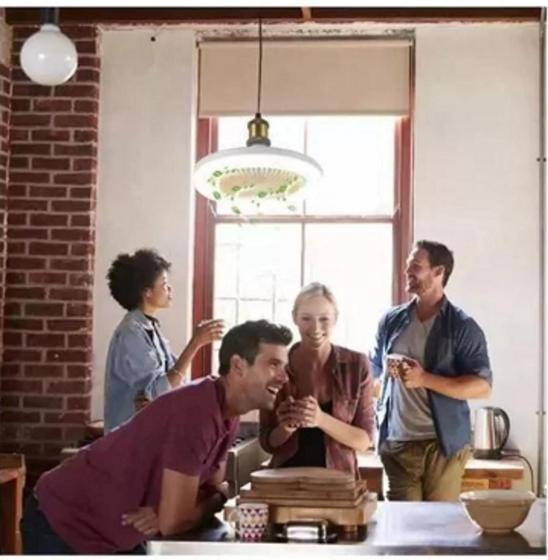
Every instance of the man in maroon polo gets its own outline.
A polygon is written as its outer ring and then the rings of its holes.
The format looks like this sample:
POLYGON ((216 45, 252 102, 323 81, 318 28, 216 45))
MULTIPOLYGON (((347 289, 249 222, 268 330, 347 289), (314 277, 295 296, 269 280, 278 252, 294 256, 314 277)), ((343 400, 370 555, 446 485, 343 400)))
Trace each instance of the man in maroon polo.
POLYGON ((292 340, 288 328, 263 321, 249 321, 232 329, 225 335, 219 353, 219 377, 206 377, 161 396, 121 426, 82 450, 75 456, 42 475, 26 504, 21 526, 24 554, 94 554, 138 551, 146 539, 158 534, 165 536, 179 534, 191 529, 222 507, 226 499, 225 464, 227 452, 236 435, 240 415, 254 409, 272 408, 278 391, 286 381, 287 346, 292 340))

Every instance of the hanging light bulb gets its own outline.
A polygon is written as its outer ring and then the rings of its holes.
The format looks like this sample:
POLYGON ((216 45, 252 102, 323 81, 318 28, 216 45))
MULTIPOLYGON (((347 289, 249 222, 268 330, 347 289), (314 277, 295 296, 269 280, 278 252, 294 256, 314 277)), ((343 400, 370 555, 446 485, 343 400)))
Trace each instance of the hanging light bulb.
POLYGON ((77 66, 77 52, 74 44, 67 36, 63 34, 58 26, 58 18, 59 8, 47 8, 42 10, 42 24, 39 31, 27 38, 20 52, 20 61, 23 71, 32 81, 42 85, 51 86, 59 85, 70 79, 75 73, 77 66))
POLYGON ((292 150, 271 147, 268 135, 269 123, 261 116, 262 70, 262 20, 259 20, 259 46, 257 111, 254 118, 248 122, 248 139, 245 147, 222 150, 207 156, 198 161, 195 167, 193 181, 196 190, 209 199, 217 201, 230 201, 234 213, 238 214, 247 209, 260 210, 261 203, 272 203, 293 211, 298 209, 294 203, 302 198, 304 188, 316 182, 323 174, 321 166, 309 156, 292 150))

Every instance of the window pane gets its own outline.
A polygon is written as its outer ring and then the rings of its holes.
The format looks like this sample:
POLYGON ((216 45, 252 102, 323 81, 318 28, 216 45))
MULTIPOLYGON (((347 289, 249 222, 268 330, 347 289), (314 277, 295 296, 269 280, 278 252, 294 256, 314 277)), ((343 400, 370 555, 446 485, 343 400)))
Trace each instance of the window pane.
MULTIPOLYGON (((214 294, 214 316, 225 319, 227 325, 227 329, 248 319, 266 319, 282 323, 292 328, 291 312, 293 300, 301 285, 301 226, 294 224, 217 224, 216 229, 214 294)), ((218 344, 214 348, 213 360, 214 372, 217 367, 217 354, 218 344)))
POLYGON ((345 215, 392 214, 394 202, 394 147, 396 118, 392 117, 316 117, 308 119, 307 144, 307 153, 318 161, 325 171, 321 184, 315 192, 307 193, 306 210, 307 214, 340 214, 345 215))
MULTIPOLYGON (((391 223, 352 223, 304 224, 302 214, 295 214, 273 206, 261 208, 261 214, 293 214, 295 223, 275 224, 221 224, 216 225, 214 286, 214 316, 224 318, 229 328, 246 320, 264 318, 288 325, 298 341, 298 333, 292 321, 291 312, 294 299, 304 282, 317 281, 327 284, 333 291, 339 303, 339 318, 333 342, 364 352, 370 350, 379 319, 392 302, 393 227, 391 223)), ((338 216, 351 215, 394 214, 395 127, 398 119, 391 117, 268 117, 272 146, 292 149, 310 154, 323 166, 325 174, 323 184, 305 203, 307 214, 338 216)), ((244 146, 247 138, 247 125, 252 116, 219 118, 218 139, 219 150, 244 146)), ((217 205, 217 214, 234 215, 229 202, 217 205)), ((217 371, 219 342, 213 345, 213 370, 217 371)))
POLYGON ((365 352, 370 349, 380 316, 392 305, 392 226, 388 224, 316 224, 305 226, 305 282, 318 281, 327 285, 333 292, 337 300, 339 309, 339 319, 334 335, 335 342, 353 349, 365 352))

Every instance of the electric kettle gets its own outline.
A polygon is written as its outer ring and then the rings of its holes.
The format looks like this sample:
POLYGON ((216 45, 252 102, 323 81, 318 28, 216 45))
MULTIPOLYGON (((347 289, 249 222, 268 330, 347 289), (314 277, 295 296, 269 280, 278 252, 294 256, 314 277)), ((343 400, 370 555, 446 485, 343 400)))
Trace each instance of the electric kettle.
POLYGON ((501 452, 508 438, 510 429, 510 421, 506 412, 500 408, 494 407, 484 407, 476 410, 475 416, 474 435, 474 457, 480 459, 501 459, 501 452))

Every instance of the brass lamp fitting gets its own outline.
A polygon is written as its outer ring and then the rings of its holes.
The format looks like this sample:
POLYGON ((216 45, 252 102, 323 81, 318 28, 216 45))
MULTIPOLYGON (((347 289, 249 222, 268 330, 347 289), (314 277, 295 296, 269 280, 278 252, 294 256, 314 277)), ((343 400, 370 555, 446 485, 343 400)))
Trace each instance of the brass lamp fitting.
POLYGON ((260 113, 256 113, 254 118, 247 124, 249 135, 246 145, 249 146, 260 144, 261 145, 270 146, 271 142, 268 136, 269 123, 264 119, 262 117, 260 113))

